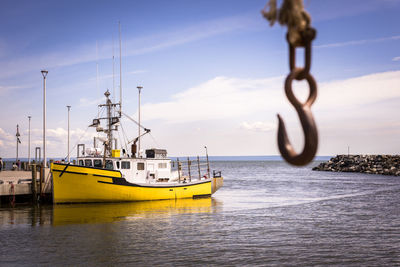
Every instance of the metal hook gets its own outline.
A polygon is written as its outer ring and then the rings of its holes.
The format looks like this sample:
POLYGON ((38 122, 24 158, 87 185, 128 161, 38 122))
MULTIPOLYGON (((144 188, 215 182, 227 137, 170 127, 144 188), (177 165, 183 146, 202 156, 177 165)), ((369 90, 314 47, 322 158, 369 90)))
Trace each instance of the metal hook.
POLYGON ((291 164, 299 166, 308 164, 315 156, 318 146, 318 133, 316 125, 311 112, 311 107, 317 96, 317 86, 315 81, 311 74, 309 73, 304 74, 304 70, 301 68, 296 68, 287 76, 285 83, 285 92, 288 99, 295 108, 298 114, 303 130, 305 138, 305 143, 303 151, 299 154, 296 153, 288 138, 285 125, 279 114, 278 115, 279 124, 278 131, 278 144, 282 157, 291 164), (294 79, 298 79, 301 77, 306 79, 309 85, 310 93, 308 98, 305 103, 301 103, 295 96, 292 89, 292 83, 294 79))

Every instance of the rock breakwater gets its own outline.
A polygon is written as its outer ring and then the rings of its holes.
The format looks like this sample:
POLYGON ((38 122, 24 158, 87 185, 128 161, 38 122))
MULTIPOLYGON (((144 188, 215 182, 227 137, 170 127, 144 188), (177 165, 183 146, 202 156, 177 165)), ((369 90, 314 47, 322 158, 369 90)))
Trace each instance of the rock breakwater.
POLYGON ((328 161, 320 164, 311 170, 322 171, 345 172, 356 172, 374 174, 391 175, 400 176, 400 155, 338 155, 332 158, 328 161))

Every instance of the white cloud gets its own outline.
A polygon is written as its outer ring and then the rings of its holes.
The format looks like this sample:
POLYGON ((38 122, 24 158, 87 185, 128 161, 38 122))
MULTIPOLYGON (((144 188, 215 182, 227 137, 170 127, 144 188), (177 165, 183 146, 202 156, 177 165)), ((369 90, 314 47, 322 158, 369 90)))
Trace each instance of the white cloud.
POLYGON ((103 101, 104 99, 104 97, 100 97, 102 98, 93 99, 81 98, 79 100, 79 106, 82 107, 92 107, 97 105, 103 101))
MULTIPOLYGON (((215 147, 219 155, 238 153, 229 148, 243 142, 240 153, 250 154, 273 154, 277 152, 275 135, 277 122, 275 114, 280 113, 285 120, 291 141, 300 149, 303 138, 297 114, 286 98, 283 88, 284 77, 276 77, 264 79, 243 79, 224 77, 216 77, 172 96, 167 101, 156 103, 147 103, 142 106, 142 120, 153 130, 155 135, 161 138, 163 143, 174 149, 176 153, 191 153, 193 147, 187 148, 181 144, 190 139, 190 143, 199 147, 205 143, 215 147), (257 131, 266 134, 252 134, 257 131), (205 130, 212 128, 212 131, 205 130)), ((397 115, 400 111, 400 107, 397 103, 400 99, 400 91, 397 87, 400 83, 400 71, 390 71, 342 80, 318 83, 318 97, 312 108, 320 134, 320 154, 339 153, 341 147, 347 148, 347 143, 356 151, 364 153, 393 153, 400 149, 396 144, 400 130, 397 115)), ((66 128, 50 128, 48 132, 49 155, 65 156, 67 137, 66 128)), ((86 131, 74 128, 71 132, 71 147, 77 143, 91 143, 95 131, 86 131)), ((11 155, 15 153, 15 136, 0 128, 0 138, 3 156, 6 147, 11 155)), ((304 100, 308 94, 307 83, 302 82, 294 84, 295 94, 304 100)), ((42 129, 32 129, 32 143, 41 146, 42 129)), ((22 137, 23 147, 27 142, 26 130, 22 137)))
POLYGON ((1 128, 0 129, 0 147, 5 147, 10 146, 14 144, 15 144, 16 140, 15 136, 5 131, 1 128))
POLYGON ((274 124, 270 122, 265 122, 257 121, 255 122, 245 122, 241 123, 240 127, 243 129, 251 131, 260 132, 267 132, 277 129, 276 124, 274 124))
POLYGON ((377 43, 381 42, 390 41, 400 40, 400 35, 398 35, 394 36, 386 37, 382 38, 370 39, 358 40, 354 40, 343 42, 334 43, 328 44, 316 45, 313 47, 318 48, 331 48, 340 47, 351 46, 367 44, 372 43, 377 43))
POLYGON ((245 116, 261 110, 265 110, 265 106, 272 107, 277 107, 280 101, 273 101, 280 97, 282 84, 282 77, 263 79, 240 79, 224 77, 217 77, 213 79, 175 95, 169 101, 158 103, 149 103, 142 106, 143 120, 164 120, 170 123, 182 123, 192 121, 196 121, 233 118, 239 116, 245 116))
POLYGON ((0 84, 0 95, 5 93, 11 90, 15 90, 19 89, 26 88, 25 86, 1 86, 0 84))
MULTIPOLYGON (((68 133, 66 129, 59 127, 57 128, 53 128, 47 129, 46 134, 46 138, 50 140, 50 141, 54 141, 62 143, 67 143, 67 139, 68 133)), ((70 132, 70 136, 71 140, 79 140, 77 139, 86 140, 92 140, 93 136, 93 135, 79 128, 75 128, 77 129, 71 129, 70 132)), ((31 132, 32 140, 36 139, 41 141, 42 135, 42 129, 32 129, 31 132)), ((26 130, 23 134, 27 135, 29 134, 26 130)))
MULTIPOLYGON (((191 130, 184 130, 186 126, 195 125, 203 128, 212 127, 213 131, 205 137, 204 133, 190 140, 206 140, 218 148, 220 154, 231 153, 229 149, 238 139, 250 144, 243 147, 240 153, 253 154, 272 154, 276 153, 276 141, 275 136, 277 123, 275 114, 280 113, 285 121, 290 139, 298 151, 302 148, 303 136, 297 113, 284 94, 283 86, 284 78, 280 77, 265 79, 243 79, 223 77, 217 77, 173 96, 170 100, 159 103, 148 103, 143 106, 141 115, 146 125, 158 125, 163 122, 163 134, 170 136, 168 144, 172 143, 179 147, 182 141, 196 134, 191 130), (263 144, 264 149, 253 148, 250 143, 263 144), (256 131, 263 131, 266 135, 252 135, 256 131), (237 124, 248 132, 238 131, 237 124)), ((351 145, 354 151, 359 151, 363 153, 392 153, 400 148, 392 144, 400 133, 397 115, 400 111, 397 101, 400 101, 400 91, 397 87, 400 83, 400 71, 390 71, 342 80, 318 83, 318 97, 312 108, 320 135, 320 154, 342 153, 341 147, 347 148, 347 143, 351 145)), ((308 90, 306 82, 296 82, 294 86, 295 95, 302 101, 308 96, 308 90)))
POLYGON ((380 101, 390 100, 397 97, 400 97, 400 91, 398 87, 400 83, 400 71, 389 71, 387 72, 378 73, 342 80, 333 81, 322 83, 320 83, 319 98, 317 101, 316 106, 322 109, 337 109, 344 107, 358 107, 380 101))
MULTIPOLYGON (((230 119, 240 116, 246 116, 263 113, 274 113, 292 111, 293 109, 283 92, 283 77, 277 77, 265 79, 242 79, 223 77, 217 77, 173 96, 171 100, 158 103, 147 103, 142 106, 142 120, 160 120, 170 123, 182 123, 196 121, 230 119)), ((400 83, 400 71, 392 71, 388 72, 378 73, 348 79, 319 83, 317 102, 313 105, 312 110, 333 111, 335 115, 339 114, 341 109, 348 109, 365 107, 369 104, 392 99, 400 96, 400 91, 397 87, 400 83)), ((300 100, 304 101, 309 94, 306 82, 294 83, 293 89, 300 100)), ((137 117, 136 113, 131 117, 137 117)))
POLYGON ((400 56, 396 57, 395 57, 391 60, 394 61, 400 61, 400 56))

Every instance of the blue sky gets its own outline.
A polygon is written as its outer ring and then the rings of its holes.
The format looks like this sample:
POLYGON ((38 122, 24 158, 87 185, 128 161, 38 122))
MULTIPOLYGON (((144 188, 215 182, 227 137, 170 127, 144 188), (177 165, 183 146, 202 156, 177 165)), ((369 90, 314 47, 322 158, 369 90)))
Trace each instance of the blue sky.
MULTIPOLYGON (((172 156, 203 154, 203 148, 206 143, 212 155, 278 155, 276 140, 276 114, 281 113, 287 124, 290 137, 298 151, 302 148, 303 139, 297 115, 283 93, 283 81, 288 72, 288 57, 285 39, 286 29, 278 25, 271 27, 259 14, 266 1, 64 1, 14 1, 2 0, 0 13, 0 157, 15 157, 15 128, 18 123, 21 129, 21 156, 27 155, 28 114, 32 116, 32 147, 41 145, 42 117, 42 78, 40 69, 49 69, 47 84, 48 134, 48 157, 64 157, 66 153, 67 105, 71 105, 71 145, 79 141, 90 143, 95 132, 87 127, 97 112, 96 106, 107 87, 113 93, 112 64, 113 46, 115 57, 115 91, 119 89, 119 65, 118 20, 122 28, 123 109, 133 117, 137 117, 137 85, 142 85, 143 124, 152 130, 152 137, 142 139, 146 146, 167 148, 172 156), (99 87, 96 81, 96 63, 99 68, 99 87)), ((305 5, 312 18, 312 24, 318 31, 313 50, 312 73, 319 84, 319 96, 312 108, 319 128, 320 140, 318 155, 346 154, 348 145, 352 153, 398 153, 400 128, 399 118, 400 46, 400 0, 306 0, 305 5)), ((123 123, 128 139, 136 138, 136 127, 127 121, 123 123)), ((307 94, 305 83, 295 84, 297 94, 304 99, 307 94)), ((298 62, 302 62, 300 50, 298 62)))

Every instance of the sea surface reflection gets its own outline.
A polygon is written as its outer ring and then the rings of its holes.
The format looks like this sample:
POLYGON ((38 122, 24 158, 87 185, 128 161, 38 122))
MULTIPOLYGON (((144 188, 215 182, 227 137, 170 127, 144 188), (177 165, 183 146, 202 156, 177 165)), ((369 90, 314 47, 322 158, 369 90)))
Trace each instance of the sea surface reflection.
POLYGON ((243 161, 239 162, 214 162, 213 167, 222 170, 224 175, 224 186, 212 198, 105 204, 48 205, 32 207, 0 207, 0 266, 38 265, 51 266, 71 266, 128 265, 143 266, 164 265, 183 266, 194 265, 221 266, 244 265, 259 266, 272 265, 311 266, 315 265, 358 266, 400 266, 400 177, 345 173, 312 172, 309 167, 294 168, 282 162, 243 161))
POLYGON ((135 220, 168 217, 175 215, 189 213, 209 213, 216 209, 218 204, 217 200, 209 198, 205 198, 201 199, 183 199, 173 200, 151 201, 145 201, 125 203, 93 204, 54 205, 52 212, 52 224, 55 226, 69 224, 77 224, 108 223, 126 220, 135 220))

